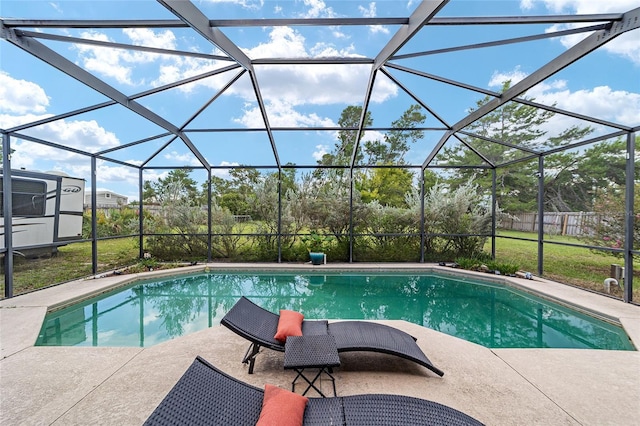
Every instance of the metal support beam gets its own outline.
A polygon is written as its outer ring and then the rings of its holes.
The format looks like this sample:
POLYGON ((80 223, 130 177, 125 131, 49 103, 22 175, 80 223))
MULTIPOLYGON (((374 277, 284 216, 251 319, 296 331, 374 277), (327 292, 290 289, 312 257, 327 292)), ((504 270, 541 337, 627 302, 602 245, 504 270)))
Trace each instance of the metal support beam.
POLYGON ((491 169, 492 175, 492 194, 491 201, 492 199, 491 208, 492 213, 491 234, 491 244, 492 248, 491 252, 491 256, 495 261, 496 251, 496 230, 497 222, 496 218, 497 212, 497 173, 496 168, 491 169))
POLYGON ((180 137, 201 163, 206 169, 210 167, 207 161, 191 142, 186 135, 182 134, 177 127, 160 116, 125 95, 51 49, 34 39, 20 36, 13 30, 3 27, 2 30, 4 38, 11 43, 23 50, 31 54, 44 62, 56 68, 116 102, 151 122, 167 130, 175 135, 180 137))
MULTIPOLYGON (((599 118, 588 116, 556 107, 552 105, 545 105, 526 98, 516 97, 513 101, 547 111, 548 111, 597 124, 627 131, 632 131, 632 128, 627 125, 612 122, 599 118)), ((447 78, 413 69, 388 62, 385 67, 405 72, 410 74, 427 78, 435 81, 489 96, 500 97, 501 93, 490 90, 447 78)))
POLYGON ((282 169, 278 169, 278 224, 277 222, 278 236, 277 238, 278 242, 278 257, 277 262, 280 263, 282 262, 282 169))
POLYGON ((420 192, 420 232, 421 236, 420 241, 420 263, 424 263, 425 259, 424 253, 425 247, 425 192, 425 169, 421 169, 420 192))
POLYGON ((143 170, 141 167, 139 170, 138 182, 139 186, 139 257, 141 260, 144 256, 144 240, 143 236, 144 226, 144 204, 143 199, 144 195, 143 178, 143 170))
POLYGON ((13 259, 14 253, 12 235, 13 237, 12 220, 12 190, 11 167, 11 156, 10 137, 8 133, 2 133, 2 156, 3 178, 3 196, 4 242, 5 251, 4 256, 4 281, 5 287, 4 294, 7 299, 13 297, 13 259))
POLYGON ((628 303, 632 302, 633 296, 633 256, 632 252, 634 244, 634 227, 636 218, 634 212, 635 179, 635 157, 636 153, 635 140, 635 133, 631 132, 627 136, 627 153, 626 172, 625 209, 626 213, 625 218, 625 232, 624 255, 625 266, 624 273, 624 301, 628 303))
POLYGON ((446 120, 442 117, 434 110, 430 107, 411 91, 394 76, 387 70, 383 66, 380 70, 383 74, 393 82, 425 109, 444 126, 448 129, 450 129, 450 127, 446 120))
POLYGON ((613 24, 610 29, 597 31, 578 43, 507 90, 498 98, 492 100, 481 106, 452 126, 455 132, 460 130, 498 108, 576 61, 622 34, 626 32, 640 27, 640 7, 624 14, 621 21, 613 24))
POLYGON ((209 169, 207 173, 207 204, 208 208, 207 221, 208 236, 207 241, 207 262, 210 263, 212 262, 212 200, 212 184, 211 180, 212 176, 211 169, 209 169))
POLYGON ((34 39, 22 37, 14 33, 12 37, 6 38, 9 42, 55 68, 72 77, 100 93, 122 105, 152 122, 176 134, 178 129, 170 123, 128 97, 114 88, 46 46, 34 39))
POLYGON ((166 8, 181 19, 204 38, 223 51, 249 72, 250 77, 265 126, 278 169, 281 165, 274 138, 269 122, 261 92, 251 59, 220 30, 211 26, 209 20, 194 4, 189 1, 181 0, 157 0, 166 8))
POLYGON ((279 170, 281 167, 281 163, 278 152, 276 147, 275 140, 268 118, 268 117, 257 78, 254 71, 252 71, 249 73, 256 97, 265 126, 272 150, 276 164, 279 170))
POLYGON ((514 38, 497 40, 496 41, 479 43, 457 46, 407 54, 393 56, 390 60, 398 60, 430 55, 454 52, 465 50, 471 50, 499 46, 509 44, 517 44, 536 40, 559 37, 579 33, 588 32, 605 29, 609 24, 599 24, 587 27, 581 27, 565 30, 553 32, 546 32, 543 34, 539 34, 514 38))
POLYGON ((366 120, 366 116, 372 90, 375 81, 376 73, 374 69, 370 74, 366 92, 365 97, 362 108, 361 115, 355 140, 353 146, 353 150, 351 154, 350 167, 353 168, 356 164, 357 157, 357 153, 359 149, 359 143, 363 133, 366 120))
POLYGON ((353 246, 354 248, 353 240, 354 236, 353 211, 353 196, 354 190, 353 192, 354 187, 353 178, 353 168, 350 168, 349 171, 349 230, 349 263, 353 263, 353 246))
POLYGON ((97 177, 96 156, 91 156, 91 186, 92 190, 91 197, 91 207, 92 217, 91 222, 92 258, 92 274, 97 275, 98 256, 97 237, 97 177))
POLYGON ((537 174, 538 180, 538 253, 537 257, 538 261, 538 275, 542 277, 544 270, 544 249, 543 245, 544 237, 544 157, 540 155, 538 163, 538 170, 537 174))
MULTIPOLYGON (((206 72, 157 87, 151 90, 146 90, 129 96, 129 99, 135 100, 147 96, 188 84, 193 82, 229 71, 240 67, 235 64, 221 68, 206 72)), ((113 105, 118 102, 112 100, 83 108, 38 120, 33 122, 22 124, 7 130, 11 132, 15 132, 37 126, 82 114, 113 105)), ((125 144, 102 152, 108 152, 112 150, 127 148, 129 144, 125 144)), ((91 155, 89 152, 87 155, 91 155)))
POLYGON ((152 47, 129 44, 119 43, 75 37, 42 33, 43 32, 26 31, 20 30, 18 34, 28 37, 40 39, 45 39, 83 45, 81 44, 100 46, 113 49, 124 49, 130 51, 137 51, 153 53, 164 55, 172 55, 184 57, 192 57, 204 59, 223 61, 232 61, 232 59, 226 56, 206 54, 207 53, 183 51, 152 47))
POLYGON ((367 110, 377 73, 388 60, 392 56, 405 44, 443 7, 450 1, 448 0, 429 0, 421 2, 411 15, 407 24, 401 27, 381 50, 376 57, 373 64, 365 96, 360 123, 351 158, 351 167, 355 166, 360 139, 363 129, 367 110))
POLYGON ((423 163, 421 167, 424 169, 427 167, 439 152, 447 141, 451 136, 454 133, 450 130, 443 135, 434 148, 430 153, 423 163))
POLYGON ((433 18, 435 14, 447 4, 450 0, 429 0, 421 2, 411 15, 407 24, 402 26, 382 49, 376 57, 374 62, 373 71, 378 70, 380 68, 427 23, 433 18))
POLYGON ((252 72, 252 67, 251 62, 247 55, 236 45, 219 29, 211 27, 209 20, 191 1, 179 0, 158 0, 158 2, 200 34, 203 38, 207 39, 246 69, 252 72))
MULTIPOLYGON (((407 25, 410 19, 403 17, 378 17, 366 18, 359 18, 288 18, 220 19, 209 20, 209 25, 213 27, 263 27, 292 26, 342 26, 407 25)), ((556 15, 520 16, 475 17, 440 17, 432 19, 427 25, 493 25, 528 24, 587 23, 591 22, 616 21, 622 19, 622 13, 610 13, 606 14, 556 15)), ((4 19, 6 27, 50 28, 153 28, 184 28, 188 26, 181 20, 142 20, 138 19, 94 20, 59 20, 51 19, 47 20, 33 19, 4 19)))
POLYGON ((460 137, 456 134, 452 136, 477 156, 485 163, 492 168, 496 167, 495 163, 491 161, 491 160, 478 150, 467 142, 467 141, 460 137))

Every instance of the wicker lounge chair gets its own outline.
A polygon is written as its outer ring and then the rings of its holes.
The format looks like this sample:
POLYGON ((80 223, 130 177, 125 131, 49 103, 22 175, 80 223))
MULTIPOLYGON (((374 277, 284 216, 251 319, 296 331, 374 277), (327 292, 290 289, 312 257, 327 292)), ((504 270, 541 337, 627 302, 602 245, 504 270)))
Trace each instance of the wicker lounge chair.
MULTIPOLYGON (((144 425, 225 425, 255 425, 260 415, 263 399, 263 390, 240 381, 218 370, 204 359, 197 357, 192 364, 146 421, 144 425)), ((304 413, 304 425, 365 425, 369 426, 382 425, 440 425, 444 426, 467 425, 483 425, 479 421, 459 411, 435 402, 411 397, 396 395, 372 394, 324 398, 310 398, 304 413)))
MULTIPOLYGON (((377 352, 393 355, 407 359, 425 367, 440 376, 444 375, 443 371, 434 366, 416 343, 416 339, 410 335, 398 329, 374 322, 360 321, 342 321, 329 324, 326 320, 303 321, 302 326, 303 335, 320 334, 330 334, 334 336, 336 341, 338 352, 359 351, 377 352)), ((284 352, 284 344, 274 338, 278 324, 279 316, 257 305, 243 296, 221 320, 220 323, 251 342, 250 346, 241 362, 249 364, 249 374, 253 372, 256 357, 261 347, 284 352)))

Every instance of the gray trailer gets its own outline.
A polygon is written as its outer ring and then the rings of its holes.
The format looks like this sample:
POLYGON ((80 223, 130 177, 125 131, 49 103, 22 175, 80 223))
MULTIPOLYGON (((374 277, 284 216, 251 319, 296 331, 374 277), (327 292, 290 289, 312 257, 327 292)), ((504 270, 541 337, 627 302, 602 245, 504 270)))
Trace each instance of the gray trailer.
MULTIPOLYGON (((82 238, 83 208, 85 185, 85 180, 81 178, 70 177, 62 173, 50 172, 46 173, 22 170, 11 170, 12 232, 12 243, 14 250, 28 257, 32 257, 56 252, 59 246, 64 245, 65 241, 77 240, 82 238)), ((0 216, 4 216, 4 195, 3 188, 4 172, 0 168, 0 216)), ((4 217, 0 221, 0 249, 5 249, 5 235, 4 217)))

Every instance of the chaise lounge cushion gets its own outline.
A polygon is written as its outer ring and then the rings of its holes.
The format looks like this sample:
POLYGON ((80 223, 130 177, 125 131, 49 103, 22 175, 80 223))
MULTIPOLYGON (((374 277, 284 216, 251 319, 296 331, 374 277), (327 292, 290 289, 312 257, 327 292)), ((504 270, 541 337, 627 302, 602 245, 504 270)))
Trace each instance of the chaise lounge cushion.
POLYGON ((260 418, 255 426, 302 426, 303 422, 305 409, 308 402, 308 398, 278 387, 266 383, 260 418))
POLYGON ((277 340, 283 343, 285 342, 288 336, 302 336, 302 325, 304 318, 303 314, 295 311, 285 310, 280 310, 280 314, 278 322, 277 331, 274 337, 277 340))

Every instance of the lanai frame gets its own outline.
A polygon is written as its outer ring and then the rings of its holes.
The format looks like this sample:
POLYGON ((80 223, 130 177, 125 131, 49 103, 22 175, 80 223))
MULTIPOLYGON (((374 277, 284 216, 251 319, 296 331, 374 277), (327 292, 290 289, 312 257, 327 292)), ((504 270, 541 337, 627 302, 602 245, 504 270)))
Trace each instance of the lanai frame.
MULTIPOLYGON (((278 174, 289 167, 281 163, 275 141, 274 131, 349 130, 342 128, 278 128, 270 125, 253 65, 339 64, 366 64, 372 66, 363 102, 363 110, 359 125, 351 130, 357 132, 356 143, 349 165, 343 166, 353 178, 353 171, 361 166, 356 163, 360 135, 371 128, 364 128, 365 117, 376 77, 381 74, 391 79, 420 105, 440 120, 445 133, 419 167, 424 184, 424 170, 439 167, 432 162, 448 140, 455 138, 482 158, 481 154, 465 143, 462 136, 480 137, 465 131, 468 126, 510 101, 521 103, 615 129, 612 133, 576 143, 540 152, 512 145, 507 141, 492 142, 523 150, 523 157, 509 163, 495 164, 484 158, 493 176, 492 194, 493 218, 491 235, 493 256, 495 256, 496 222, 496 171, 513 163, 538 160, 538 275, 544 272, 544 244, 562 244, 544 241, 544 160, 546 156, 612 138, 626 136, 625 241, 621 249, 581 246, 622 253, 625 265, 624 302, 632 302, 633 274, 633 255, 640 255, 633 247, 636 148, 635 135, 640 125, 628 126, 529 101, 518 97, 532 87, 624 33, 640 28, 640 8, 616 14, 440 18, 436 16, 449 0, 422 1, 409 17, 393 18, 248 19, 236 20, 214 20, 207 18, 192 2, 177 0, 158 0, 161 4, 179 19, 173 20, 52 20, 0 19, 1 38, 107 97, 108 101, 0 131, 2 138, 3 194, 12 194, 11 173, 11 139, 16 138, 90 157, 91 163, 92 213, 92 271, 98 273, 98 257, 96 224, 96 163, 101 160, 137 169, 139 173, 140 209, 139 237, 140 243, 139 257, 143 257, 143 174, 145 170, 159 169, 147 165, 162 149, 155 151, 138 166, 109 157, 115 151, 170 136, 163 148, 178 139, 184 143, 206 170, 210 183, 211 171, 217 169, 209 163, 190 139, 186 125, 245 74, 249 76, 254 89, 269 140, 278 174), (439 53, 522 42, 583 32, 592 32, 588 37, 550 61, 504 92, 499 93, 436 76, 395 64, 394 60, 434 53, 422 52, 406 55, 395 55, 424 26, 438 25, 541 24, 539 23, 591 23, 585 27, 530 36, 437 50, 439 53), (224 27, 295 26, 301 25, 325 26, 340 25, 398 25, 399 29, 374 58, 309 58, 252 60, 223 33, 224 27), (199 57, 229 61, 231 65, 134 95, 124 94, 41 43, 39 39, 104 46, 139 51, 199 57), (99 152, 92 153, 21 133, 33 127, 107 107, 118 104, 162 128, 165 132, 99 152), (181 52, 55 35, 42 31, 50 28, 189 28, 226 54, 220 56, 190 52, 181 52), (455 123, 446 123, 424 102, 406 88, 389 73, 390 68, 492 96, 491 100, 455 123), (237 74, 206 104, 184 124, 178 125, 139 104, 136 99, 214 75, 235 70, 237 74)), ((13 297, 13 266, 12 213, 11 197, 3 197, 4 243, 5 297, 13 297)), ((349 259, 353 263, 353 217, 351 217, 349 259)), ((210 132, 253 131, 257 129, 204 129, 210 132)), ((211 221, 209 216, 208 257, 211 261, 211 221)), ((424 232, 423 228, 420 261, 424 262, 424 232)), ((296 165, 295 168, 323 168, 319 165, 296 165)), ((208 207, 211 215, 211 192, 209 186, 208 207)), ((279 212, 282 207, 282 195, 279 187, 279 212)), ((353 194, 353 179, 350 179, 350 194, 353 194)), ((376 128, 381 131, 402 129, 376 128)), ((280 246, 277 262, 281 261, 280 246)))

